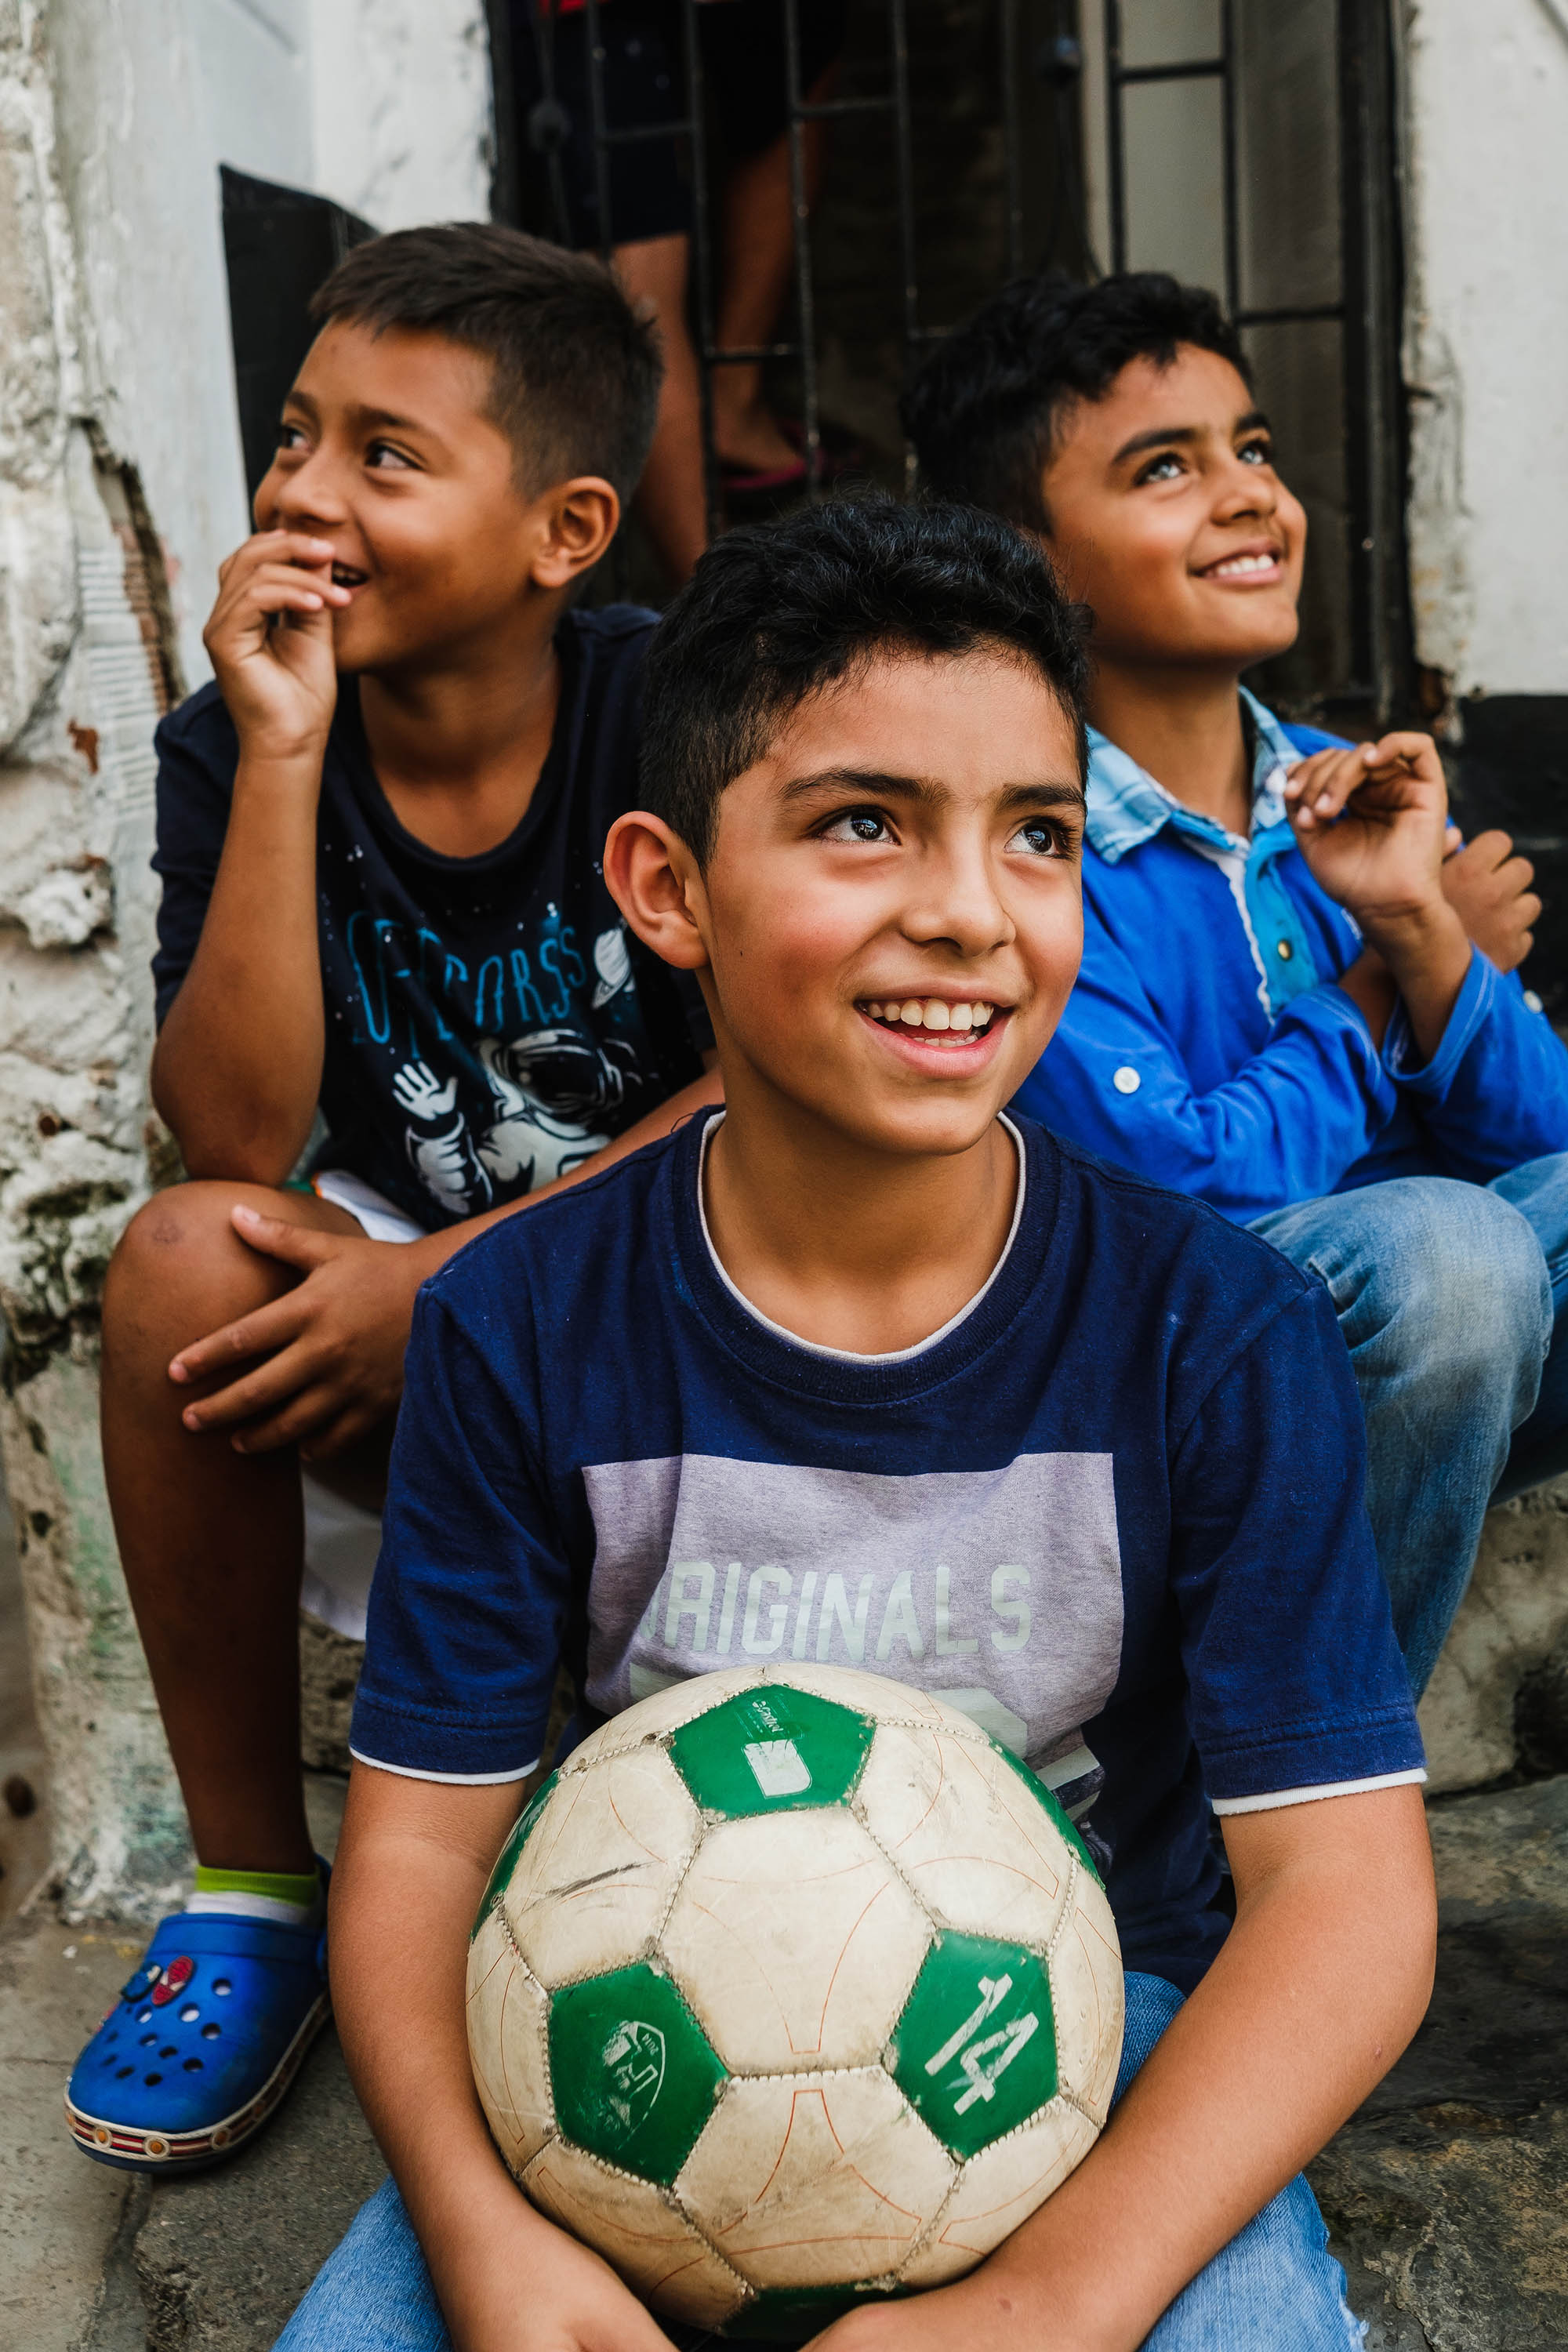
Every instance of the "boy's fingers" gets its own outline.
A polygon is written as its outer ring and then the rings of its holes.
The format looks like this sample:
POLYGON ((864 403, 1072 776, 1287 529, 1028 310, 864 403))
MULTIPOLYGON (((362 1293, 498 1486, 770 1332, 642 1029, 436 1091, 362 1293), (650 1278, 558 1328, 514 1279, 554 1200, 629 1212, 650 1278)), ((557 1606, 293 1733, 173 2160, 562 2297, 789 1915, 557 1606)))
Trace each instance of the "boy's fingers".
POLYGON ((327 1387, 308 1388, 290 1400, 281 1411, 251 1421, 230 1440, 235 1452, 247 1455, 267 1454, 320 1437, 322 1428, 331 1426, 342 1402, 336 1391, 327 1387))
POLYGON ((1436 761, 1436 745, 1430 735, 1414 730, 1394 730, 1362 749, 1370 754, 1369 764, 1382 765, 1398 761, 1425 767, 1436 761))
POLYGON ((237 1204, 231 1212, 231 1221, 241 1240, 253 1249, 301 1269, 311 1270, 337 1253, 343 1237, 323 1234, 310 1228, 295 1225, 283 1219, 264 1214, 246 1205, 237 1204))
POLYGON ((227 558, 219 568, 219 582, 226 582, 230 575, 239 578, 257 566, 269 562, 283 562, 317 568, 331 562, 335 554, 331 543, 307 533, 278 530, 255 535, 227 558))
POLYGON ((302 1307, 298 1288, 192 1344, 174 1359, 169 1367, 170 1378, 182 1385, 232 1368, 237 1361, 275 1352, 298 1338, 311 1319, 309 1306, 302 1307))
POLYGON ((1354 749, 1318 754, 1313 761, 1306 764, 1310 772, 1294 772, 1289 782, 1298 789, 1292 793, 1288 786, 1287 797, 1291 814, 1310 824, 1329 822, 1342 812, 1352 793, 1367 780, 1368 769, 1360 751, 1354 749))
POLYGON ((368 1409, 353 1407, 329 1421, 300 1442, 302 1459, 307 1462, 329 1460, 351 1448, 371 1434, 377 1425, 378 1416, 368 1409))
POLYGON ((269 1360, 265 1365, 213 1394, 186 1407, 181 1416, 184 1427, 193 1433, 230 1426, 274 1411, 302 1390, 317 1370, 298 1342, 269 1360))
POLYGON ((228 610, 236 616, 261 612, 266 614, 281 608, 317 610, 327 604, 339 609, 352 600, 350 592, 331 583, 328 577, 281 565, 267 565, 257 572, 237 588, 228 610))
POLYGON ((1512 837, 1502 829, 1489 829, 1474 837, 1468 845, 1468 853, 1480 867, 1500 868, 1509 863, 1513 847, 1512 837))

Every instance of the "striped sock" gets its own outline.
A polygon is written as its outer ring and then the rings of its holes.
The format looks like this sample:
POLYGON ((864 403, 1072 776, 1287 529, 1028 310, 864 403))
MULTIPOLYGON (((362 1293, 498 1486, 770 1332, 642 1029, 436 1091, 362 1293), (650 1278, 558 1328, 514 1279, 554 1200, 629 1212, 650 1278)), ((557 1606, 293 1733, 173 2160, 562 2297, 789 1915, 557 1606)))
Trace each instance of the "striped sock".
POLYGON ((237 1916, 299 1928, 319 1925, 324 1907, 324 1894, 319 1872, 293 1874, 210 1867, 198 1864, 195 1872, 195 1892, 184 1908, 192 1914, 237 1916))

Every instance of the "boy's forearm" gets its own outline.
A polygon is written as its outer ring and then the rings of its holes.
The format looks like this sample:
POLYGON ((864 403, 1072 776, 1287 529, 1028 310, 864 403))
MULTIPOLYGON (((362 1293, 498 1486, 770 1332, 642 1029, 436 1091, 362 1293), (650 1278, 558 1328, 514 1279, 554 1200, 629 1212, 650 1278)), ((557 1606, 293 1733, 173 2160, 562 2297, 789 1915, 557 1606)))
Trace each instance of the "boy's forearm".
POLYGON ((153 1061, 153 1097, 177 1139, 189 1174, 281 1183, 307 1140, 319 1091, 325 1038, 316 911, 316 839, 320 760, 261 762, 241 757, 224 849, 195 959, 164 1024, 153 1061))
MULTIPOLYGON (((468 1932, 486 1884, 486 1864, 473 1850, 363 1827, 366 1776, 356 1768, 331 1901, 331 1938, 332 1987, 337 2023, 354 2086, 413 2220, 450 2326, 462 2344, 464 2299, 484 2288, 482 2250, 531 2229, 545 2242, 558 2233, 527 2204, 507 2173, 489 2137, 472 2084, 465 2032, 465 1979, 468 1932)), ((481 1793, 496 1800, 499 1846, 516 1787, 481 1793)))
MULTIPOLYGON (((1237 1867, 1238 1916, 1218 1960, 1171 2025, 1080 2168, 954 2295, 955 2338, 1007 2342, 1020 2352, 1133 2352, 1183 2287, 1325 2143, 1393 2063, 1424 2015, 1431 1981, 1436 1906, 1418 1790, 1399 1789, 1288 1810, 1327 1816, 1347 1807, 1377 1807, 1384 1816, 1353 1871, 1331 1836, 1314 1835, 1309 1852, 1247 1884, 1247 1865, 1237 1867)), ((1256 1825, 1282 1822, 1285 1813, 1243 1817, 1226 1825, 1259 1846, 1256 1825)))
POLYGON ((1459 916, 1439 897, 1433 905, 1394 923, 1373 928, 1363 923, 1367 937, 1382 957, 1403 1000, 1415 1046, 1423 1063, 1431 1061, 1438 1050, 1451 1013, 1471 966, 1471 945, 1459 916))

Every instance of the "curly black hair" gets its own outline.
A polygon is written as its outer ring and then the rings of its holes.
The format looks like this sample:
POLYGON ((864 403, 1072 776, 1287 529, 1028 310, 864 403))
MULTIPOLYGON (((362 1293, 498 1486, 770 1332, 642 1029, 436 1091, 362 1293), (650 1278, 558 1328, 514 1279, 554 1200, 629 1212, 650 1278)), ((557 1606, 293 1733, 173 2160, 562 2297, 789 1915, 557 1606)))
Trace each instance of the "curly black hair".
POLYGON ((1052 271, 1012 282, 934 351, 903 397, 902 415, 926 489, 938 499, 968 500, 1025 529, 1049 532, 1042 480, 1058 426, 1071 405, 1102 399, 1124 367, 1140 357, 1169 367, 1183 345, 1214 352, 1228 361, 1250 386, 1251 373, 1238 338, 1215 295, 1158 272, 1124 272, 1085 287, 1052 271))
POLYGON ((1064 597, 1043 554, 1005 523, 971 507, 937 503, 911 507, 864 495, 805 509, 775 526, 735 530, 711 546, 656 632, 647 657, 641 772, 645 805, 668 822, 705 868, 716 838, 719 798, 726 785, 755 763, 788 717, 813 694, 840 682, 884 649, 939 657, 994 647, 1035 668, 1057 697, 1074 729, 1080 781, 1086 770, 1084 615, 1064 597))

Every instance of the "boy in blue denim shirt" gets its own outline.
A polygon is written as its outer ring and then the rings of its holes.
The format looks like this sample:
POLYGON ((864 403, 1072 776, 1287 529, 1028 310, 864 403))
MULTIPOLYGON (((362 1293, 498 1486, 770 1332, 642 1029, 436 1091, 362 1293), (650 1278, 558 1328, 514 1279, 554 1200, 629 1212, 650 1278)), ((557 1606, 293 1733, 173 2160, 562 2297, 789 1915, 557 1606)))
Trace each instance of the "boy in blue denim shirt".
POLYGON ((1019 1093, 1018 1106, 1117 1162, 1201 1197, 1262 1234, 1328 1286, 1355 1367, 1369 1431, 1368 1502, 1412 1686, 1423 1690, 1467 1584, 1486 1507, 1568 1466, 1568 1348, 1551 1351, 1568 1280, 1568 1055, 1516 973, 1539 910, 1529 866, 1500 833, 1464 845, 1447 819, 1444 773, 1429 737, 1400 732, 1360 747, 1279 721, 1239 685, 1242 673, 1295 641, 1307 519, 1279 476, 1238 339, 1213 296, 1147 272, 1079 289, 1050 278, 1015 283, 938 352, 909 397, 909 425, 931 488, 995 510, 1037 539, 1094 619, 1083 971, 1049 1049, 1019 1093))

